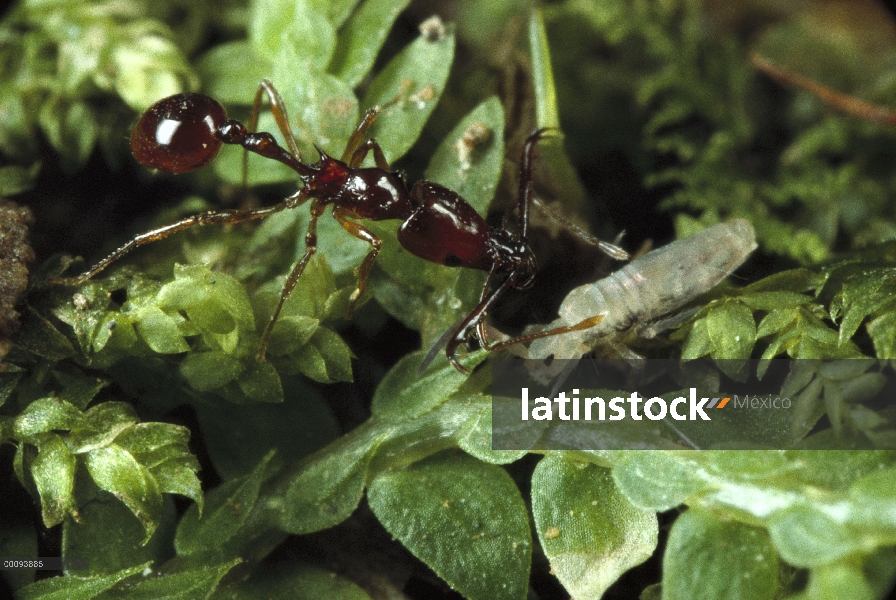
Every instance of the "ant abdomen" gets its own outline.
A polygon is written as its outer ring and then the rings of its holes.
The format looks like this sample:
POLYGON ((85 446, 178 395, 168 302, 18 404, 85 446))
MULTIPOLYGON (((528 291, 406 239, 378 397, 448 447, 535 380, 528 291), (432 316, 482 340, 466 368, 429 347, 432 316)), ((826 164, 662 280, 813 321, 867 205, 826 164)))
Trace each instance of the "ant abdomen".
POLYGON ((227 118, 223 107, 215 100, 205 95, 194 93, 185 93, 168 97, 155 103, 143 113, 131 132, 131 146, 133 154, 141 164, 170 173, 186 173, 200 168, 210 163, 217 155, 222 145, 218 131, 227 118))
POLYGON ((489 251, 492 232, 485 220, 464 200, 454 192, 435 183, 423 181, 412 187, 411 196, 418 207, 401 226, 396 235, 401 245, 415 255, 428 261, 452 267, 464 267, 489 271, 494 267, 495 257, 489 251))

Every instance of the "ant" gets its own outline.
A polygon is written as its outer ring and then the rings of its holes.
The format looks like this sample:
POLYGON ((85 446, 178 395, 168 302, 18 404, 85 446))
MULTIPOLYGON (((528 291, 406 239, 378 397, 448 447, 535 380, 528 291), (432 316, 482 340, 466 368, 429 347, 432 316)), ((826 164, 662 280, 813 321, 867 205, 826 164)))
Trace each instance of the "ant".
MULTIPOLYGON (((548 130, 539 129, 527 137, 522 152, 519 182, 519 227, 516 234, 504 228, 493 228, 457 193, 433 182, 421 181, 409 187, 400 172, 392 171, 377 141, 364 137, 382 107, 369 108, 350 137, 339 161, 315 146, 320 156, 318 163, 306 164, 296 143, 282 98, 267 78, 258 85, 248 127, 237 120, 228 120, 223 107, 215 100, 199 93, 183 93, 160 100, 145 111, 133 128, 130 140, 133 154, 142 165, 171 173, 186 173, 211 163, 224 143, 238 145, 244 149, 243 176, 245 182, 248 151, 281 162, 297 173, 304 186, 279 204, 252 210, 225 210, 205 212, 139 235, 78 277, 56 281, 69 285, 82 284, 135 247, 158 241, 187 228, 211 224, 231 224, 263 218, 286 209, 292 209, 310 201, 310 218, 305 236, 306 252, 291 270, 260 343, 256 359, 264 361, 267 343, 283 306, 317 248, 317 221, 329 204, 333 204, 333 216, 348 233, 372 246, 358 269, 358 284, 349 301, 348 317, 366 288, 367 278, 382 245, 382 239, 354 219, 384 220, 397 219, 404 221, 397 233, 398 242, 413 255, 444 266, 480 269, 489 273, 477 306, 447 332, 446 356, 458 372, 470 372, 454 358, 458 349, 475 329, 483 348, 493 350, 542 337, 592 327, 600 320, 594 317, 580 323, 491 345, 486 341, 483 316, 509 288, 524 289, 533 284, 537 261, 527 243, 530 205, 532 201, 532 166, 535 146, 548 130), (269 132, 255 132, 262 96, 266 92, 274 118, 288 148, 281 147, 269 132), (376 167, 366 168, 359 166, 372 151, 376 167), (493 282, 502 276, 502 282, 492 289, 493 282)), ((616 246, 594 239, 603 251, 616 258, 627 258, 627 254, 616 246)))

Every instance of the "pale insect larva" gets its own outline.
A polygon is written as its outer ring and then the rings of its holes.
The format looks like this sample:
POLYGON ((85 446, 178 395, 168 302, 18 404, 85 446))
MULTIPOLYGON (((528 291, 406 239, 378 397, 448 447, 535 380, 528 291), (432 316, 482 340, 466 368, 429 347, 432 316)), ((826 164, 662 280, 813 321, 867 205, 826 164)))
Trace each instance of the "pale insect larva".
MULTIPOLYGON (((593 350, 599 339, 630 328, 635 324, 656 319, 677 309, 711 289, 741 265, 756 247, 755 232, 750 222, 744 219, 736 219, 707 228, 689 237, 674 242, 650 252, 603 279, 573 289, 565 298, 559 310, 559 318, 539 331, 570 326, 603 314, 603 319, 594 327, 534 340, 524 354, 531 359, 576 359, 593 350)), ((521 345, 510 350, 523 354, 521 345)))

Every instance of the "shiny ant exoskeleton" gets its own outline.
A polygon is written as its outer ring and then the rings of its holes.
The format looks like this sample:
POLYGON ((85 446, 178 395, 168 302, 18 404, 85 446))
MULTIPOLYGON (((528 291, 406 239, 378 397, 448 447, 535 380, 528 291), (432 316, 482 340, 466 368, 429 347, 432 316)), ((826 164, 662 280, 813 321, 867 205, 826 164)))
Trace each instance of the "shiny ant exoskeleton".
MULTIPOLYGON (((349 317, 366 286, 367 278, 382 244, 380 237, 352 219, 404 220, 397 233, 398 242, 415 256, 446 266, 479 269, 489 273, 477 306, 448 333, 446 353, 451 365, 463 372, 467 371, 455 358, 456 350, 482 322, 484 315, 509 288, 523 289, 532 284, 536 269, 535 257, 527 244, 529 209, 532 199, 532 166, 535 144, 544 136, 546 129, 537 130, 526 139, 521 158, 518 201, 519 231, 493 228, 457 193, 433 182, 421 181, 408 187, 401 174, 392 171, 377 141, 363 138, 379 112, 379 107, 369 109, 350 137, 340 160, 334 159, 317 147, 321 159, 315 164, 304 164, 291 129, 283 102, 273 85, 265 79, 259 86, 248 127, 235 120, 228 120, 222 106, 209 96, 193 93, 178 94, 156 102, 143 114, 131 132, 131 144, 134 155, 143 165, 171 173, 184 173, 203 167, 215 158, 222 144, 235 144, 255 154, 281 162, 296 172, 304 184, 302 188, 279 204, 254 210, 225 210, 202 213, 137 236, 79 277, 62 281, 67 284, 81 284, 132 249, 193 226, 215 223, 230 224, 259 219, 283 210, 295 208, 310 200, 310 219, 305 237, 306 251, 289 274, 276 307, 262 337, 257 359, 264 360, 267 344, 281 310, 317 247, 316 223, 328 204, 334 205, 333 216, 350 235, 369 243, 372 248, 359 267, 358 285, 350 300, 349 317), (269 132, 255 132, 262 94, 267 93, 272 112, 289 150, 282 148, 269 132), (377 167, 363 169, 360 165, 371 150, 377 167), (496 277, 504 279, 492 290, 496 277)), ((577 325, 526 336, 526 340, 593 326, 597 322, 592 318, 577 325)), ((606 253, 617 258, 627 258, 625 251, 594 239, 606 253)), ((480 327, 479 337, 485 348, 489 346, 480 327)), ((502 348, 519 339, 498 345, 502 348)))

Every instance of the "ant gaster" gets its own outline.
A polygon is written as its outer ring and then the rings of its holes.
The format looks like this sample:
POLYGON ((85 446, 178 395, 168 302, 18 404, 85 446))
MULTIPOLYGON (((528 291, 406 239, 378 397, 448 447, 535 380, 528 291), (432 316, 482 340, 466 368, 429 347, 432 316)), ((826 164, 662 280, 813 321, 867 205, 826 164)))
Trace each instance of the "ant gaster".
MULTIPOLYGON (((577 325, 514 339, 492 346, 485 340, 483 316, 510 287, 521 289, 531 285, 536 271, 535 257, 527 244, 529 212, 532 196, 532 166, 535 145, 547 130, 542 128, 528 136, 522 151, 518 196, 519 231, 492 228, 460 195, 434 182, 422 181, 408 187, 401 174, 392 171, 377 141, 363 138, 381 108, 369 109, 352 134, 339 161, 316 147, 321 159, 315 164, 305 164, 293 136, 283 101, 269 80, 263 80, 258 87, 248 127, 235 120, 228 120, 222 106, 210 97, 194 93, 179 94, 159 101, 146 110, 132 130, 131 145, 135 157, 146 166, 172 173, 190 172, 211 163, 223 144, 236 144, 248 151, 283 163, 299 175, 304 187, 279 204, 254 210, 224 210, 202 213, 137 236, 83 274, 62 283, 81 284, 135 247, 159 240, 195 225, 228 224, 260 219, 283 210, 295 208, 310 200, 310 219, 305 237, 306 251, 288 276, 275 309, 263 335, 257 355, 259 362, 265 359, 267 343, 282 308, 317 248, 317 222, 327 205, 333 204, 333 216, 349 234, 370 244, 371 249, 359 267, 357 287, 350 299, 349 316, 365 289, 368 277, 382 244, 380 237, 352 219, 404 220, 397 233, 398 242, 415 256, 446 266, 479 269, 489 273, 477 306, 447 333, 446 357, 460 372, 468 372, 454 357, 458 348, 476 328, 482 345, 489 349, 594 326, 601 318, 591 318, 577 325), (289 149, 282 148, 270 133, 255 131, 263 93, 267 93, 271 110, 289 149), (377 167, 365 168, 360 166, 371 150, 377 167), (504 278, 493 288, 496 278, 504 278)), ((617 258, 627 258, 625 252, 610 244, 598 241, 602 250, 617 258)))

